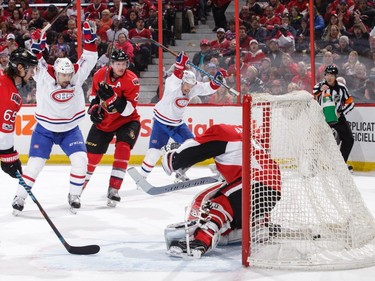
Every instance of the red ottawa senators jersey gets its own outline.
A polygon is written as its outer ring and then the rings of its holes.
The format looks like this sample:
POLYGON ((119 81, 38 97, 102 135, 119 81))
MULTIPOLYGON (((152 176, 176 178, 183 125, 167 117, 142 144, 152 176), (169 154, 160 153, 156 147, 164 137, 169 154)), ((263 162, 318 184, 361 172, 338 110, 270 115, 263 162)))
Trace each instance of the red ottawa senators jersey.
POLYGON ((13 133, 15 128, 15 123, 17 114, 20 109, 22 105, 22 98, 17 89, 12 79, 10 78, 0 70, 0 81, 1 93, 0 98, 0 122, 1 120, 0 132, 5 133, 13 133))
POLYGON ((109 76, 111 69, 108 69, 106 80, 104 77, 106 74, 106 68, 108 67, 103 67, 96 72, 93 77, 92 93, 91 94, 94 98, 97 94, 98 86, 100 82, 104 81, 113 88, 114 92, 120 97, 125 97, 127 101, 126 107, 122 115, 116 111, 109 112, 104 101, 102 104, 102 109, 104 112, 104 118, 101 123, 96 125, 98 129, 107 132, 111 132, 116 130, 123 125, 132 121, 139 121, 140 117, 136 109, 138 102, 140 89, 140 85, 138 77, 134 73, 128 69, 125 72, 123 76, 118 78, 114 81, 110 81, 109 76))

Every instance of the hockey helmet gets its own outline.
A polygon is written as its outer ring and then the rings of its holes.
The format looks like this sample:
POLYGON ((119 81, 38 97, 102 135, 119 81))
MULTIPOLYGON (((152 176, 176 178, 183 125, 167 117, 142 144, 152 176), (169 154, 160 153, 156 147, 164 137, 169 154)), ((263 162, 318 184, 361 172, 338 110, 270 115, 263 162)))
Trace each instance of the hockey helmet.
POLYGON ((114 49, 116 50, 113 50, 110 57, 112 61, 129 61, 128 55, 122 50, 118 49, 114 49))
POLYGON ((55 73, 59 73, 68 74, 74 73, 74 67, 72 63, 68 58, 64 57, 65 58, 57 58, 54 64, 54 69, 55 73))
POLYGON ((324 72, 324 75, 329 74, 339 75, 338 74, 338 70, 337 66, 333 65, 328 65, 330 66, 327 66, 324 72))
POLYGON ((188 70, 184 70, 183 72, 182 81, 183 83, 192 84, 190 85, 195 85, 197 82, 196 77, 194 73, 194 72, 188 70))
POLYGON ((18 48, 11 53, 9 59, 9 64, 11 67, 16 69, 18 64, 20 64, 24 66, 36 66, 38 63, 37 57, 31 52, 23 48, 18 48))

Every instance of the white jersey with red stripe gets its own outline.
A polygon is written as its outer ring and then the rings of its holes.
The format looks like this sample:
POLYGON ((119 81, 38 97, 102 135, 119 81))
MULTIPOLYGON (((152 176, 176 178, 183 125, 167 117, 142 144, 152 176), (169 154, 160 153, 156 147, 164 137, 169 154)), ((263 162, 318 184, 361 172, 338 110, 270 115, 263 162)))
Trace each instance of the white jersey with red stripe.
POLYGON ((191 99, 196 96, 201 95, 201 96, 210 95, 216 92, 216 90, 212 89, 209 82, 198 82, 191 90, 188 95, 184 95, 181 90, 181 86, 182 80, 180 79, 173 73, 170 77, 167 78, 165 84, 165 88, 162 99, 155 105, 154 112, 154 118, 163 124, 173 126, 180 126, 183 122, 183 117, 186 107, 191 99))
POLYGON ((36 72, 33 78, 36 82, 37 86, 36 97, 37 105, 35 113, 36 120, 45 128, 54 132, 66 132, 76 127, 85 115, 85 100, 84 93, 82 89, 82 85, 87 78, 94 67, 97 61, 98 56, 97 51, 89 51, 84 49, 80 58, 74 66, 75 72, 68 87, 63 89, 57 84, 53 66, 49 65, 43 58, 40 58, 36 72))

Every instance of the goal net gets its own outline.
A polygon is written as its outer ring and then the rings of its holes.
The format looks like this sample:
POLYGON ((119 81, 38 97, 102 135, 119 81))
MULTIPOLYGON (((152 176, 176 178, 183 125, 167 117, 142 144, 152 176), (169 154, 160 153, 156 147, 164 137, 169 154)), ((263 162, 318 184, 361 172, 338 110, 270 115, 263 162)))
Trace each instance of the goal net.
POLYGON ((323 270, 357 268, 375 265, 375 225, 373 217, 365 205, 360 194, 344 161, 332 132, 326 122, 321 107, 308 92, 299 91, 279 96, 264 94, 256 94, 244 97, 243 110, 244 143, 243 150, 243 214, 242 218, 243 230, 243 265, 270 268, 323 270))

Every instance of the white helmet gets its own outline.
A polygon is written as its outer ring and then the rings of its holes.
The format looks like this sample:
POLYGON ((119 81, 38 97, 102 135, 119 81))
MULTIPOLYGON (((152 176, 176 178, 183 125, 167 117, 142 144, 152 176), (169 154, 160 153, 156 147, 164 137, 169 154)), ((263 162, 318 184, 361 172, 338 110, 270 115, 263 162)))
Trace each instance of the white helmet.
POLYGON ((60 73, 67 74, 74 73, 74 67, 72 63, 68 58, 64 57, 65 58, 57 58, 54 64, 54 69, 55 73, 60 73))
POLYGON ((194 73, 194 72, 188 70, 184 70, 183 72, 182 81, 183 83, 187 83, 193 85, 195 85, 197 82, 196 77, 194 73))

